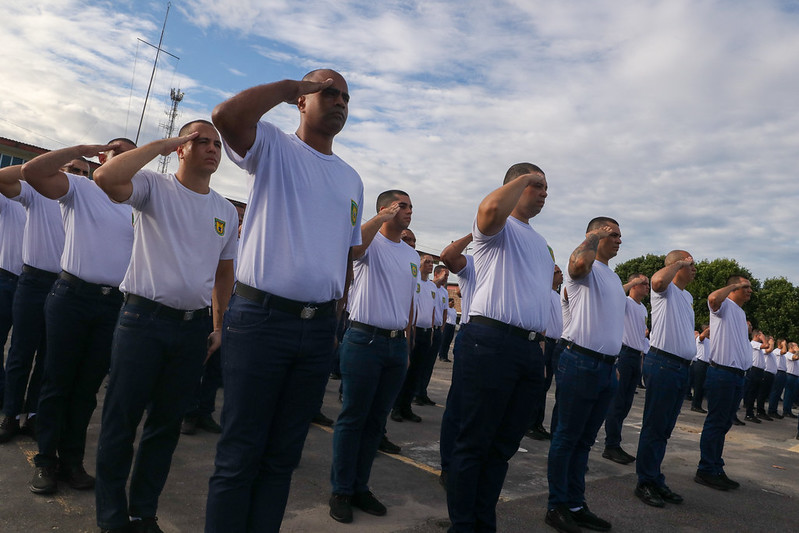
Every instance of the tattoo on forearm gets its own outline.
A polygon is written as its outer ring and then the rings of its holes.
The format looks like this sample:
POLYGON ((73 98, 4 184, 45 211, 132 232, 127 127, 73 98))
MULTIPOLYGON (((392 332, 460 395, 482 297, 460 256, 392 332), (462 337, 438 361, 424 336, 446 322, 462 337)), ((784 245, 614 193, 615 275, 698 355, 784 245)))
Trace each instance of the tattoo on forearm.
POLYGON ((595 255, 598 248, 599 239, 594 235, 589 235, 574 251, 571 257, 571 261, 577 261, 582 258, 586 255, 590 253, 595 255))

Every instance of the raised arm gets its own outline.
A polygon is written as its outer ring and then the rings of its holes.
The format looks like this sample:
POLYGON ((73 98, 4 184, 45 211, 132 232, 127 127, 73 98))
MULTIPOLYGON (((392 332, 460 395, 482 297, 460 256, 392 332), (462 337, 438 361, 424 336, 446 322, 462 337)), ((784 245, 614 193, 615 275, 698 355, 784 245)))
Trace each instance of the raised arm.
MULTIPOLYGON (((713 312, 718 311, 722 303, 729 295, 729 294, 738 289, 750 286, 750 282, 748 280, 744 280, 738 283, 728 285, 713 292, 708 296, 708 301, 710 308, 713 312)), ((681 260, 677 263, 683 262, 681 260)))
POLYGON ((255 141, 257 124, 264 114, 281 103, 296 104, 298 99, 303 95, 315 93, 328 87, 333 84, 333 79, 329 78, 322 82, 285 80, 257 86, 243 91, 216 106, 212 114, 212 121, 229 147, 240 156, 244 157, 255 141))
POLYGON ((130 198, 133 191, 132 179, 134 175, 153 159, 159 155, 168 155, 180 146, 198 136, 200 132, 196 131, 184 136, 158 140, 120 154, 111 159, 95 171, 94 180, 107 195, 115 202, 123 202, 130 198))
POLYGON ((464 269, 467 264, 467 260, 463 253, 469 243, 471 243, 473 239, 472 232, 453 242, 442 250, 440 257, 441 260, 449 270, 451 272, 456 274, 464 269))
POLYGON ((65 173, 59 170, 71 161, 83 157, 93 157, 110 150, 116 150, 120 143, 116 142, 106 145, 79 145, 52 151, 36 157, 22 166, 22 175, 27 182, 42 195, 51 199, 57 199, 62 197, 69 191, 69 181, 65 173))
POLYGON ((544 186, 546 179, 542 174, 532 173, 520 176, 487 195, 479 205, 477 216, 477 227, 482 234, 490 236, 499 233, 516 206, 522 194, 527 187, 533 185, 544 186))
MULTIPOLYGON (((664 267, 655 273, 651 279, 651 287, 654 292, 661 293, 665 291, 680 269, 693 264, 693 260, 690 256, 685 259, 676 261, 670 265, 664 267)), ((723 297, 719 304, 723 301, 723 297)))
POLYGON ((371 219, 361 225, 362 243, 351 248, 353 260, 362 258, 367 249, 384 223, 394 217, 400 209, 399 202, 394 202, 388 206, 382 207, 380 211, 371 219))
POLYGON ((628 293, 630 289, 638 285, 641 285, 647 283, 647 278, 640 276, 633 279, 627 283, 623 285, 623 290, 624 288, 625 293, 628 293))
POLYGON ((0 169, 0 193, 9 198, 13 198, 19 195, 21 191, 21 187, 20 180, 23 179, 21 171, 22 165, 15 165, 6 167, 0 169))
POLYGON ((591 271, 596 255, 600 240, 611 235, 614 229, 609 226, 603 226, 587 232, 585 240, 574 250, 570 257, 568 268, 569 276, 574 280, 578 280, 587 276, 591 271))

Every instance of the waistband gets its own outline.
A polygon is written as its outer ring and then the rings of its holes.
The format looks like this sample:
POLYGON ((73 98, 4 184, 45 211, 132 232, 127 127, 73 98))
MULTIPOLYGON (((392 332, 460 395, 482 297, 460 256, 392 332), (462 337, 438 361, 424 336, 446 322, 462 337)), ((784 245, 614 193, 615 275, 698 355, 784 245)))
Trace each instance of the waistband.
POLYGON ((58 273, 52 272, 34 267, 26 264, 24 264, 22 268, 23 273, 50 280, 54 281, 58 278, 58 273))
POLYGON ((393 339, 394 338, 405 338, 405 331, 401 329, 392 330, 380 328, 356 321, 351 321, 350 327, 373 334, 393 339))
POLYGON ((84 280, 65 271, 62 271, 58 277, 68 283, 79 293, 91 295, 109 296, 117 298, 122 298, 122 294, 117 287, 92 283, 84 280))
POLYGON ((6 278, 9 279, 16 281, 17 280, 19 276, 18 275, 4 269, 0 268, 0 277, 6 278))
POLYGON ((305 303, 285 298, 272 294, 266 292, 237 281, 235 289, 235 294, 268 308, 294 315, 302 319, 311 319, 329 317, 335 314, 336 300, 320 303, 305 303))
POLYGON ((541 334, 535 331, 524 329, 516 326, 510 325, 500 321, 479 315, 470 316, 469 322, 475 324, 483 325, 504 331, 518 337, 531 341, 542 341, 546 338, 541 334))
POLYGON ((432 332, 433 328, 431 327, 427 328, 417 327, 419 326, 415 327, 415 332, 424 334, 428 334, 432 332))
POLYGON ((589 356, 599 360, 605 363, 612 364, 616 361, 617 357, 615 356, 608 355, 583 347, 565 339, 561 339, 559 342, 562 347, 580 354, 589 356))
POLYGON ((153 312, 156 316, 178 321, 190 321, 206 317, 210 317, 210 307, 206 307, 193 310, 183 310, 174 308, 137 295, 128 293, 124 299, 125 304, 134 305, 142 308, 149 312, 153 312))
POLYGON ((620 351, 620 355, 622 354, 636 356, 641 356, 643 352, 639 350, 633 348, 624 344, 623 343, 620 351))
POLYGON ((686 359, 677 355, 671 353, 654 347, 650 347, 650 352, 676 361, 680 363, 685 366, 690 366, 691 360, 686 359))
POLYGON ((710 362, 710 366, 730 372, 734 373, 740 377, 745 377, 745 371, 741 369, 736 368, 719 364, 715 362, 710 362))

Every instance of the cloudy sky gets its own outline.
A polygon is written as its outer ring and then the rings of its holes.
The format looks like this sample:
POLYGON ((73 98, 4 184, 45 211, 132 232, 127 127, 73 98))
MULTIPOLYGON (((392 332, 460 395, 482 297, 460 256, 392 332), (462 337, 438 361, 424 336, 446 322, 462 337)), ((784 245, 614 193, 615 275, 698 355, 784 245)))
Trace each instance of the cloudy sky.
MULTIPOLYGON (((185 91, 178 123, 209 115, 215 104, 247 87, 284 78, 298 79, 311 68, 333 67, 347 77, 352 97, 348 123, 334 150, 360 172, 366 188, 366 215, 371 215, 376 194, 390 187, 409 191, 415 208, 413 225, 421 247, 435 252, 469 231, 478 203, 499 184, 508 166, 519 161, 537 162, 547 173, 550 194, 545 209, 532 223, 551 244, 561 265, 582 239, 586 222, 596 215, 610 215, 620 221, 624 243, 616 261, 677 248, 689 249, 696 259, 735 258, 761 279, 783 275, 799 286, 799 250, 797 246, 799 137, 799 0, 565 0, 425 1, 305 0, 175 0, 169 13, 163 45, 176 59, 162 54, 140 136, 140 144, 162 137, 171 86, 185 91)), ((135 138, 155 51, 138 39, 157 45, 167 5, 160 1, 0 0, 0 51, 0 135, 54 150, 71 144, 103 142, 118 135, 135 138)), ((243 174, 227 160, 214 177, 213 187, 232 198, 247 198, 243 174)), ((298 125, 297 109, 283 104, 265 116, 288 133, 298 125)))

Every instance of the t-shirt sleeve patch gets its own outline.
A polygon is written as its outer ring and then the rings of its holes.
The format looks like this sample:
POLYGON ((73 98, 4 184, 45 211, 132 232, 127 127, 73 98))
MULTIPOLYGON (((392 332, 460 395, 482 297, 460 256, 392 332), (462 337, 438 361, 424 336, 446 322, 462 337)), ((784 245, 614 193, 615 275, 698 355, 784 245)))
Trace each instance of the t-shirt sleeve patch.
POLYGON ((418 274, 418 265, 415 264, 411 262, 410 264, 412 276, 415 278, 418 274))
POLYGON ((214 220, 214 225, 216 233, 220 236, 225 236, 226 222, 223 220, 215 217, 214 220))

